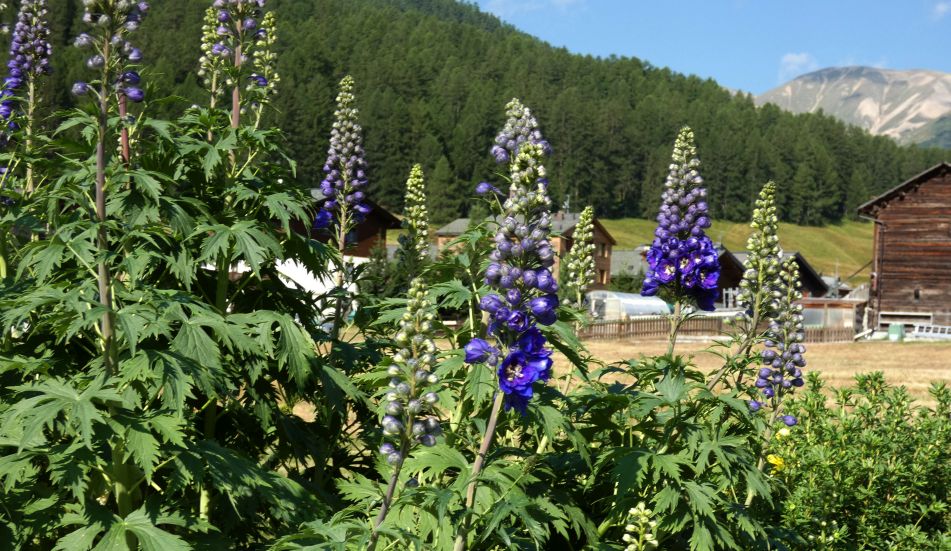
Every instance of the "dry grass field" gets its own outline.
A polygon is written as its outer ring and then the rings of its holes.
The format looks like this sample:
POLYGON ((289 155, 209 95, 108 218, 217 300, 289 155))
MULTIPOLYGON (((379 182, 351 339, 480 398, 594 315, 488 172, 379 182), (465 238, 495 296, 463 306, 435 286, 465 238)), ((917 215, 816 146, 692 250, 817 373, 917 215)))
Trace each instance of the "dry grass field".
MULTIPOLYGON (((857 343, 815 344, 807 345, 808 370, 818 371, 831 386, 844 386, 851 383, 855 374, 882 370, 888 383, 903 385, 908 389, 911 395, 925 405, 933 404, 927 391, 932 381, 941 381, 951 384, 951 343, 909 342, 903 343, 881 342, 861 342, 857 343)), ((609 363, 645 355, 659 355, 666 352, 666 343, 657 341, 650 342, 586 341, 586 346, 595 357, 609 363)), ((692 355, 696 364, 702 369, 712 370, 722 365, 719 358, 706 350, 711 346, 712 342, 678 342, 677 352, 692 355)))

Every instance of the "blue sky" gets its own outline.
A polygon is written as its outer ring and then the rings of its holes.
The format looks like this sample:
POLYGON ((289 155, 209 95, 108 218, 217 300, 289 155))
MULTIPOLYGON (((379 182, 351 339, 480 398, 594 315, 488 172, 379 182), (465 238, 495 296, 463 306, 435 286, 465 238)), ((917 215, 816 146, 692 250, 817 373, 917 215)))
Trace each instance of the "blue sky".
POLYGON ((895 69, 929 69, 951 73, 951 0, 475 0, 481 9, 495 14, 520 29, 557 46, 563 46, 574 52, 603 56, 612 54, 636 57, 684 73, 714 78, 723 86, 759 94, 800 74, 831 66, 864 65, 895 69))

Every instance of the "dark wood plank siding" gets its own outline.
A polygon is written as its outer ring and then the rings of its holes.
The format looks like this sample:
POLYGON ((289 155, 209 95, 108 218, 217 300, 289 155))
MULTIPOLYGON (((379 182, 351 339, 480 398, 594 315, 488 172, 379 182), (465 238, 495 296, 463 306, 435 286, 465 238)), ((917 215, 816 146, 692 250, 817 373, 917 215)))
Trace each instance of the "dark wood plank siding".
POLYGON ((878 212, 877 220, 875 257, 876 278, 874 290, 876 294, 874 301, 878 311, 934 313, 934 324, 951 325, 951 174, 944 173, 928 180, 887 202, 878 212))

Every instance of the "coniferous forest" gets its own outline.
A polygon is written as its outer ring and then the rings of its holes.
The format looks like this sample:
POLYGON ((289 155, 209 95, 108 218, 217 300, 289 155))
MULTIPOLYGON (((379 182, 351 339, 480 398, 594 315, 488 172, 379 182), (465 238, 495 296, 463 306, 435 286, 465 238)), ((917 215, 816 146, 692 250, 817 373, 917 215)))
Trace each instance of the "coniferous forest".
MULTIPOLYGON (((772 106, 757 109, 749 96, 733 94, 713 81, 682 75, 634 58, 597 59, 554 48, 469 5, 451 0, 283 0, 272 3, 279 19, 278 69, 282 79, 271 122, 287 134, 290 154, 300 165, 299 178, 304 185, 316 186, 325 149, 321 140, 329 130, 335 86, 346 69, 360 84, 368 161, 378 202, 398 213, 401 208, 404 178, 415 161, 421 163, 429 177, 432 216, 437 224, 468 213, 465 191, 494 170, 483 152, 501 121, 497 106, 515 96, 531 104, 557 150, 550 167, 554 203, 592 204, 601 217, 654 217, 669 162, 669 145, 684 124, 693 126, 703 147, 704 175, 713 197, 710 206, 712 217, 737 221, 748 220, 762 182, 776 180, 783 221, 816 225, 853 217, 856 206, 948 156, 945 150, 904 147, 822 115, 792 115, 772 106)), ((141 40, 153 57, 155 98, 175 94, 195 103, 203 96, 193 52, 197 48, 204 2, 170 1, 156 4, 141 30, 141 40)), ((50 0, 56 72, 49 82, 50 97, 65 107, 72 102, 67 90, 82 66, 80 54, 67 46, 80 22, 81 0, 50 0)), ((161 105, 150 108, 162 115, 161 105)))

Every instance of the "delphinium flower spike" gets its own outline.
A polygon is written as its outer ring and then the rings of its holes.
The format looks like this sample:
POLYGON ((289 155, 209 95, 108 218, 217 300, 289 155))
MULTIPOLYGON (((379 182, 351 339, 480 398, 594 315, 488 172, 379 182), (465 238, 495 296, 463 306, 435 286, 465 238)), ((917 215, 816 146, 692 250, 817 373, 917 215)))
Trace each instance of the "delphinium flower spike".
POLYGON ((522 140, 515 138, 509 140, 511 187, 495 238, 495 247, 490 256, 491 261, 486 270, 485 282, 496 291, 481 298, 481 309, 490 316, 489 334, 494 344, 482 339, 474 339, 468 344, 466 358, 469 363, 487 363, 497 369, 500 389, 504 393, 506 410, 513 407, 524 413, 533 392, 534 382, 547 380, 550 375, 551 352, 536 324, 551 325, 556 319, 558 285, 550 270, 554 262, 554 254, 549 238, 551 227, 551 202, 547 192, 548 184, 542 163, 547 147, 529 110, 514 99, 509 105, 509 118, 505 129, 513 128, 533 138, 522 140))
MULTIPOLYGON (((239 126, 244 104, 241 91, 246 82, 252 89, 259 88, 265 89, 264 94, 252 94, 251 101, 260 107, 262 98, 267 96, 273 90, 266 76, 259 74, 259 67, 262 64, 272 70, 274 61, 273 56, 266 53, 259 57, 254 57, 259 49, 270 50, 273 45, 272 38, 268 38, 268 33, 273 34, 274 18, 268 19, 269 29, 262 26, 266 0, 215 0, 213 6, 217 11, 215 33, 218 39, 204 55, 217 56, 227 62, 220 65, 213 64, 209 59, 202 63, 202 68, 208 70, 221 70, 225 75, 225 85, 232 87, 231 126, 235 128, 239 126), (248 65, 248 60, 254 61, 248 65)), ((203 35, 203 43, 210 38, 206 29, 203 35)))
POLYGON ((415 270, 429 258, 430 245, 424 174, 421 166, 416 164, 412 168, 406 184, 403 224, 406 233, 399 237, 400 248, 396 251, 397 261, 406 269, 415 270))
MULTIPOLYGON (((324 178, 320 185, 320 192, 323 197, 313 224, 315 230, 330 229, 342 263, 347 247, 347 236, 364 218, 372 209, 366 201, 367 167, 363 146, 362 128, 359 123, 359 113, 355 105, 354 80, 348 74, 340 83, 334 122, 332 126, 327 159, 323 168, 324 178)), ((339 297, 336 302, 333 324, 333 337, 338 337, 344 309, 344 297, 339 297)), ((342 264, 336 275, 337 289, 345 290, 346 269, 342 264)))
MULTIPOLYGON (((782 252, 779 245, 777 208, 775 203, 776 185, 772 181, 763 187, 755 204, 751 222, 751 233, 747 242, 747 255, 746 268, 739 285, 737 304, 744 311, 731 321, 739 326, 740 332, 738 350, 733 358, 738 359, 746 357, 755 343, 760 339, 759 325, 761 321, 774 316, 774 292, 778 291, 781 283, 779 277, 782 252)), ((732 365, 733 361, 728 361, 711 379, 707 386, 712 389, 732 365)))
MULTIPOLYGON (((531 112, 516 99, 507 105, 507 122, 492 152, 498 162, 509 162, 510 187, 494 240, 495 244, 485 275, 485 281, 494 291, 481 299, 480 307, 491 319, 487 333, 492 342, 479 338, 472 339, 465 347, 465 360, 471 364, 487 364, 496 370, 499 385, 483 440, 475 460, 466 498, 466 508, 471 508, 474 502, 477 479, 492 441, 502 405, 507 410, 513 408, 524 414, 533 395, 535 383, 547 381, 551 377, 552 352, 537 325, 552 325, 556 320, 558 285, 550 270, 554 262, 554 253, 549 238, 551 227, 551 203, 543 160, 551 148, 543 138, 531 112)), ((459 529, 455 547, 457 551, 465 548, 468 526, 464 522, 459 529)))
POLYGON ((223 55, 225 46, 220 43, 217 30, 219 23, 219 10, 211 5, 206 11, 202 28, 200 67, 198 73, 203 85, 208 91, 210 95, 210 106, 213 110, 217 106, 218 100, 222 97, 226 78, 224 72, 224 68, 230 61, 230 50, 227 55, 223 55))
MULTIPOLYGON (((758 371, 755 386, 760 389, 773 411, 773 425, 779 417, 783 400, 794 388, 803 386, 802 369, 806 364, 805 353, 802 305, 797 303, 802 297, 799 285, 799 274, 795 258, 790 256, 783 260, 779 275, 779 288, 775 293, 774 316, 770 320, 761 357, 764 366, 758 371)), ((786 415, 781 418, 785 424, 791 426, 796 424, 796 418, 786 415)), ((761 406, 760 401, 754 400, 750 402, 751 409, 758 410, 761 406)))
POLYGON ((433 446, 441 432, 440 424, 433 407, 438 402, 437 385, 439 381, 435 373, 438 351, 433 337, 435 316, 434 305, 428 300, 426 287, 422 279, 416 278, 411 282, 408 297, 407 309, 400 321, 395 341, 398 350, 393 357, 393 364, 389 367, 390 383, 386 393, 382 425, 385 441, 380 448, 380 452, 393 470, 387 490, 374 526, 369 549, 374 549, 378 536, 377 530, 385 519, 394 494, 403 462, 417 446, 433 446))
POLYGON ((639 502, 636 507, 629 509, 629 522, 625 527, 625 533, 622 538, 625 544, 624 551, 649 551, 657 548, 659 544, 656 535, 657 522, 653 518, 653 512, 647 508, 645 502, 639 502))
POLYGON ((573 233, 573 244, 565 260, 567 267, 567 277, 564 294, 565 300, 578 309, 584 306, 584 293, 594 280, 595 268, 594 254, 595 250, 593 235, 594 209, 589 206, 582 211, 573 233))
MULTIPOLYGON (((35 110, 39 102, 37 84, 39 78, 51 72, 50 61, 52 47, 49 41, 50 35, 47 4, 46 0, 21 0, 16 23, 13 29, 9 52, 10 58, 7 65, 8 73, 0 93, 0 117, 5 121, 4 128, 0 132, 0 140, 5 146, 13 133, 22 127, 25 139, 25 145, 28 156, 32 149, 36 114, 35 110)), ((31 193, 34 186, 32 164, 28 160, 25 188, 26 193, 31 193)))
MULTIPOLYGON (((802 368, 806 366, 802 306, 796 303, 802 298, 799 275, 795 257, 789 256, 782 261, 772 307, 775 313, 770 322, 761 356, 763 367, 758 371, 755 386, 761 392, 764 399, 755 398, 749 401, 749 409, 755 413, 768 406, 772 411, 764 436, 765 442, 770 442, 780 421, 787 427, 795 426, 799 421, 793 415, 782 415, 783 399, 796 388, 803 386, 802 368)), ((758 468, 763 469, 769 457, 761 453, 758 468)), ((747 495, 746 506, 750 505, 754 497, 751 489, 747 495)))
MULTIPOLYGON (((74 43, 79 48, 92 50, 85 65, 96 73, 99 79, 90 85, 85 82, 78 82, 73 85, 73 92, 79 96, 95 93, 98 106, 98 135, 96 155, 97 168, 96 173, 95 198, 96 216, 100 223, 107 220, 105 189, 106 157, 106 144, 109 138, 109 121, 113 97, 122 106, 126 100, 140 103, 145 97, 140 86, 141 77, 132 67, 143 59, 142 52, 126 38, 138 28, 149 9, 148 2, 138 1, 85 0, 82 20, 90 26, 90 32, 78 35, 74 43)), ((100 329, 103 346, 106 372, 110 374, 114 371, 115 356, 111 280, 108 266, 105 259, 109 250, 109 240, 104 223, 99 225, 97 244, 103 259, 98 263, 99 297, 107 314, 102 316, 100 329)), ((127 128, 121 130, 124 160, 128 162, 128 137, 127 128)))
POLYGON ((259 126, 264 108, 270 101, 277 92, 277 86, 280 81, 280 76, 277 70, 277 55, 275 47, 277 40, 277 25, 275 12, 266 13, 254 35, 254 47, 251 63, 252 71, 246 89, 251 108, 255 116, 255 127, 259 126))
POLYGON ((367 167, 364 155, 362 129, 359 123, 359 112, 355 106, 354 81, 352 77, 346 76, 340 82, 327 159, 323 168, 324 178, 320 185, 323 200, 313 226, 317 229, 335 226, 337 249, 343 252, 346 246, 346 235, 371 209, 366 202, 366 189, 368 182, 366 173, 367 167))
POLYGON ((676 306, 672 318, 668 352, 672 354, 681 317, 680 308, 684 303, 695 304, 700 310, 713 311, 717 295, 717 287, 720 271, 718 251, 704 231, 711 226, 706 199, 707 194, 699 170, 700 163, 694 143, 694 134, 690 128, 685 127, 680 132, 675 142, 669 174, 666 180, 654 240, 647 254, 649 268, 643 284, 642 296, 660 295, 676 306))

